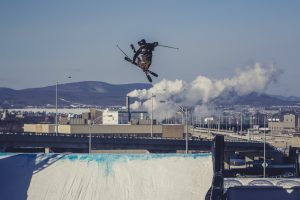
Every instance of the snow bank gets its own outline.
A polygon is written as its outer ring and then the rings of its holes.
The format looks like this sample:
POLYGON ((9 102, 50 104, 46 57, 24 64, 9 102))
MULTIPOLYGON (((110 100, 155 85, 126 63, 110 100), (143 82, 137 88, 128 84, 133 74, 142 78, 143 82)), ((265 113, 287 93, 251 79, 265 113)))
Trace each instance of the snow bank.
POLYGON ((45 199, 61 199, 65 200, 82 199, 139 200, 161 200, 203 199, 211 184, 212 174, 211 154, 191 154, 187 155, 179 154, 89 154, 20 154, 2 157, 0 154, 0 194, 3 199, 32 199, 36 200, 45 199))

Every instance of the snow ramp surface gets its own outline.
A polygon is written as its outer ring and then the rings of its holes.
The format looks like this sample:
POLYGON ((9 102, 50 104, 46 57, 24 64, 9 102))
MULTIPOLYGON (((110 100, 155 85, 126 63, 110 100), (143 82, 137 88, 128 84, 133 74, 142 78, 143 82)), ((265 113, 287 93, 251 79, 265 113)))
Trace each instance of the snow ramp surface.
POLYGON ((87 199, 92 200, 96 199, 107 200, 203 200, 210 187, 213 173, 212 167, 211 154, 101 154, 0 154, 0 195, 2 200, 20 200, 25 199, 42 200, 62 200, 87 199))

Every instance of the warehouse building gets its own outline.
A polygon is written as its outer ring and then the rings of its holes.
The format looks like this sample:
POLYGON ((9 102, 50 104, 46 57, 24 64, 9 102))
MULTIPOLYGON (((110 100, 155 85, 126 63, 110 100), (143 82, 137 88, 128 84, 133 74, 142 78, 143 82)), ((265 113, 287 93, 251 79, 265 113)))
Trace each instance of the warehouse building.
POLYGON ((292 114, 288 114, 283 116, 283 120, 282 121, 276 120, 272 120, 268 122, 268 126, 269 130, 273 133, 280 133, 278 134, 287 133, 293 133, 299 131, 300 123, 300 119, 299 117, 292 114))
MULTIPOLYGON (((185 134, 184 131, 184 125, 177 124, 165 125, 131 125, 127 124, 111 125, 96 124, 92 125, 80 124, 69 124, 67 125, 58 125, 58 134, 90 134, 88 133, 95 134, 101 136, 130 137, 128 136, 137 137, 150 137, 152 132, 153 137, 176 138, 183 138, 185 134)), ((24 124, 24 132, 27 132, 39 134, 55 133, 55 129, 56 125, 54 124, 24 124)))

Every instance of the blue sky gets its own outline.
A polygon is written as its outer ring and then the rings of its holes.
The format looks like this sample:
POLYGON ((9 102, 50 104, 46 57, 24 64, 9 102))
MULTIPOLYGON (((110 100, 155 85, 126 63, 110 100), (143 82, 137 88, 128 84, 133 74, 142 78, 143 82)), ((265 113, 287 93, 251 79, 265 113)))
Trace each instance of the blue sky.
POLYGON ((157 48, 154 53, 152 70, 160 75, 156 82, 164 78, 170 80, 180 79, 186 81, 192 81, 199 75, 204 75, 211 78, 220 79, 231 77, 235 74, 236 69, 258 62, 275 64, 284 71, 277 83, 269 88, 267 92, 274 94, 291 95, 300 96, 299 84, 300 32, 300 1, 281 1, 277 0, 255 1, 230 0, 226 1, 145 1, 141 0, 137 1, 57 1, 31 1, 0 0, 0 87, 8 87, 16 89, 53 85, 56 81, 65 82, 86 81, 90 80, 101 81, 115 84, 126 83, 147 82, 142 72, 124 61, 123 56, 116 47, 118 43, 129 55, 133 55, 128 45, 144 38, 149 41, 157 41, 162 44, 180 47, 179 51, 165 48, 157 48), (72 75, 72 80, 66 77, 72 75))

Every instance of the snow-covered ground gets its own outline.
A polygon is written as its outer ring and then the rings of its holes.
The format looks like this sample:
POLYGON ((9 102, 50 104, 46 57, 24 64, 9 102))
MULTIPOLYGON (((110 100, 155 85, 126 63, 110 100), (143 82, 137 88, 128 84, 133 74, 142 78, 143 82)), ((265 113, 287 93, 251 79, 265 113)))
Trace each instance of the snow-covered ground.
POLYGON ((210 187, 212 178, 212 163, 210 154, 100 154, 6 154, 0 154, 0 193, 1 199, 34 199, 38 200, 43 199, 67 200, 80 199, 139 200, 181 200, 183 199, 194 200, 204 199, 205 195, 210 187))
MULTIPOLYGON (((55 113, 56 111, 56 109, 54 108, 26 108, 22 109, 8 109, 8 112, 16 111, 27 112, 32 112, 36 113, 38 112, 55 113)), ((69 114, 82 114, 83 112, 87 112, 90 110, 87 108, 59 108, 58 111, 58 113, 69 114)))

